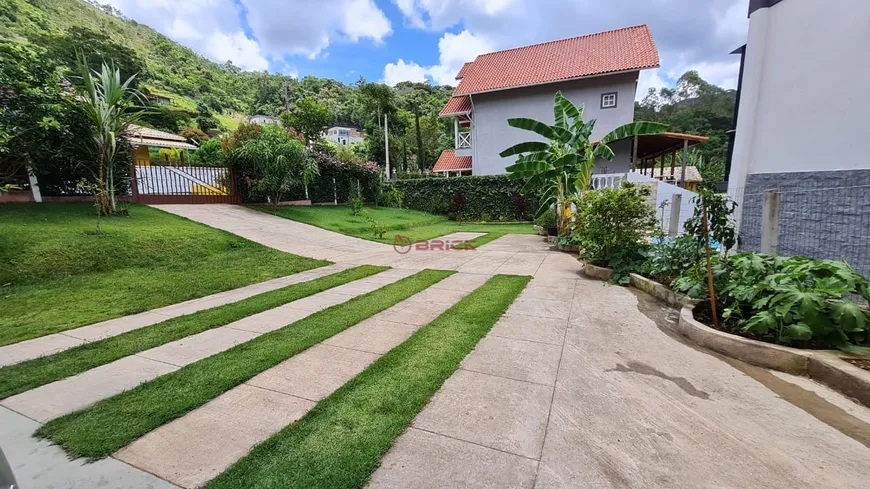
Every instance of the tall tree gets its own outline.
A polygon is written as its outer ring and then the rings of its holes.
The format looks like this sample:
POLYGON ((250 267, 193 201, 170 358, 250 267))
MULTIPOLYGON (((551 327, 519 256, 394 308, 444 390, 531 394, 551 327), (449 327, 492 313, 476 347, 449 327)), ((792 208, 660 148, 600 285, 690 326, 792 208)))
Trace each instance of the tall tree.
POLYGON ((289 112, 282 113, 282 120, 287 128, 291 128, 302 133, 308 143, 315 141, 321 138, 322 131, 332 123, 332 118, 328 107, 319 103, 312 97, 306 97, 297 103, 294 109, 289 112))

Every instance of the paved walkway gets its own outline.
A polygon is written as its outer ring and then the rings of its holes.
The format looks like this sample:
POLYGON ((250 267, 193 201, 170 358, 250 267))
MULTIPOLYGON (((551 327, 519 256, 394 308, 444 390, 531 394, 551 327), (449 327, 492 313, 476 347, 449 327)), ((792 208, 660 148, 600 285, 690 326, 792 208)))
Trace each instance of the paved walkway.
POLYGON ((186 488, 198 487, 216 476, 250 451, 253 447, 303 416, 319 401, 353 378, 381 356, 404 341, 423 325, 427 324, 486 281, 490 276, 470 274, 456 274, 260 374, 186 415, 153 431, 116 453, 114 457, 186 488))
POLYGON ((71 412, 83 409, 97 402, 174 371, 204 358, 214 355, 266 333, 283 327, 328 307, 342 303, 413 274, 413 270, 393 269, 330 289, 245 318, 227 325, 209 330, 135 354, 70 377, 10 397, 0 401, 0 405, 42 423, 71 412))
POLYGON ((0 347, 0 367, 14 364, 39 357, 56 353, 86 343, 103 339, 162 322, 177 317, 246 299, 255 295, 323 277, 353 267, 348 264, 334 264, 274 279, 147 311, 97 323, 0 347))
MULTIPOLYGON (((684 488, 756 487, 775 488, 817 487, 864 488, 870 478, 870 448, 825 423, 715 356, 687 345, 663 331, 662 306, 649 296, 626 289, 585 280, 540 285, 536 278, 525 291, 397 441, 371 479, 370 488, 533 488, 537 489, 589 487, 684 488)), ((870 427, 870 411, 806 379, 798 382, 823 395, 831 411, 844 410, 846 425, 870 427)))
MULTIPOLYGON (((549 245, 535 235, 508 235, 473 250, 410 249, 398 251, 392 246, 343 235, 309 225, 239 206, 227 205, 159 205, 154 207, 223 230, 289 253, 347 264, 370 264, 417 270, 426 268, 485 274, 509 274, 530 275, 548 280, 579 277, 580 263, 570 255, 550 251, 549 245)), ((454 233, 438 239, 442 241, 461 240, 477 237, 480 233, 454 233)))

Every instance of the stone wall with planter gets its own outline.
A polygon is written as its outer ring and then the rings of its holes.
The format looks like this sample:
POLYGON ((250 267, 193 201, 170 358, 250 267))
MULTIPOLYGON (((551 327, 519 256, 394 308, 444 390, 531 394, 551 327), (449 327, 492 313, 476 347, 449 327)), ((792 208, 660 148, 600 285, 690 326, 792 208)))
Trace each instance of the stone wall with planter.
POLYGON ((600 267, 588 263, 584 265, 583 270, 583 274, 591 278, 607 281, 611 279, 613 274, 613 270, 608 268, 600 267))
POLYGON ((629 273, 630 285, 643 291, 661 300, 674 307, 690 306, 694 307, 699 301, 691 298, 683 294, 674 291, 664 285, 637 274, 629 273))
POLYGON ((757 366, 807 376, 870 407, 870 373, 841 359, 844 354, 834 351, 820 351, 802 350, 763 342, 716 330, 694 319, 693 312, 694 306, 684 306, 681 310, 677 328, 678 332, 698 345, 727 356, 757 366))

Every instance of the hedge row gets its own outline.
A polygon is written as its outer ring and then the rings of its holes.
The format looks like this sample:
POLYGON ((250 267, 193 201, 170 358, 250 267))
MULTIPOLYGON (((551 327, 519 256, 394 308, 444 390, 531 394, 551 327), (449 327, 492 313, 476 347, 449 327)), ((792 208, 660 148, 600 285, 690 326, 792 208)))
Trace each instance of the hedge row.
POLYGON ((400 190, 404 195, 404 207, 436 214, 447 215, 450 219, 472 221, 531 221, 538 206, 538 198, 533 195, 522 195, 521 190, 524 182, 511 179, 505 175, 493 176, 475 176, 451 178, 427 178, 395 181, 389 184, 400 190))

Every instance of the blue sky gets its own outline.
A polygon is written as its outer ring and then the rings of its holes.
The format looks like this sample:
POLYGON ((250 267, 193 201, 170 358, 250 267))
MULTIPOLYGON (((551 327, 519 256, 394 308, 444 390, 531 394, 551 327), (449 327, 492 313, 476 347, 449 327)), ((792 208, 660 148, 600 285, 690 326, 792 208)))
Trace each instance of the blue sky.
POLYGON ((230 60, 247 70, 280 72, 296 76, 314 75, 351 83, 361 75, 370 81, 383 81, 391 85, 404 80, 451 84, 460 65, 482 53, 639 24, 649 24, 662 58, 662 68, 642 73, 638 95, 640 99, 649 87, 671 85, 685 70, 694 69, 710 82, 731 88, 736 85, 738 58, 727 53, 745 43, 747 0, 415 0, 115 0, 106 0, 128 17, 148 25, 179 42, 218 62, 230 60))

